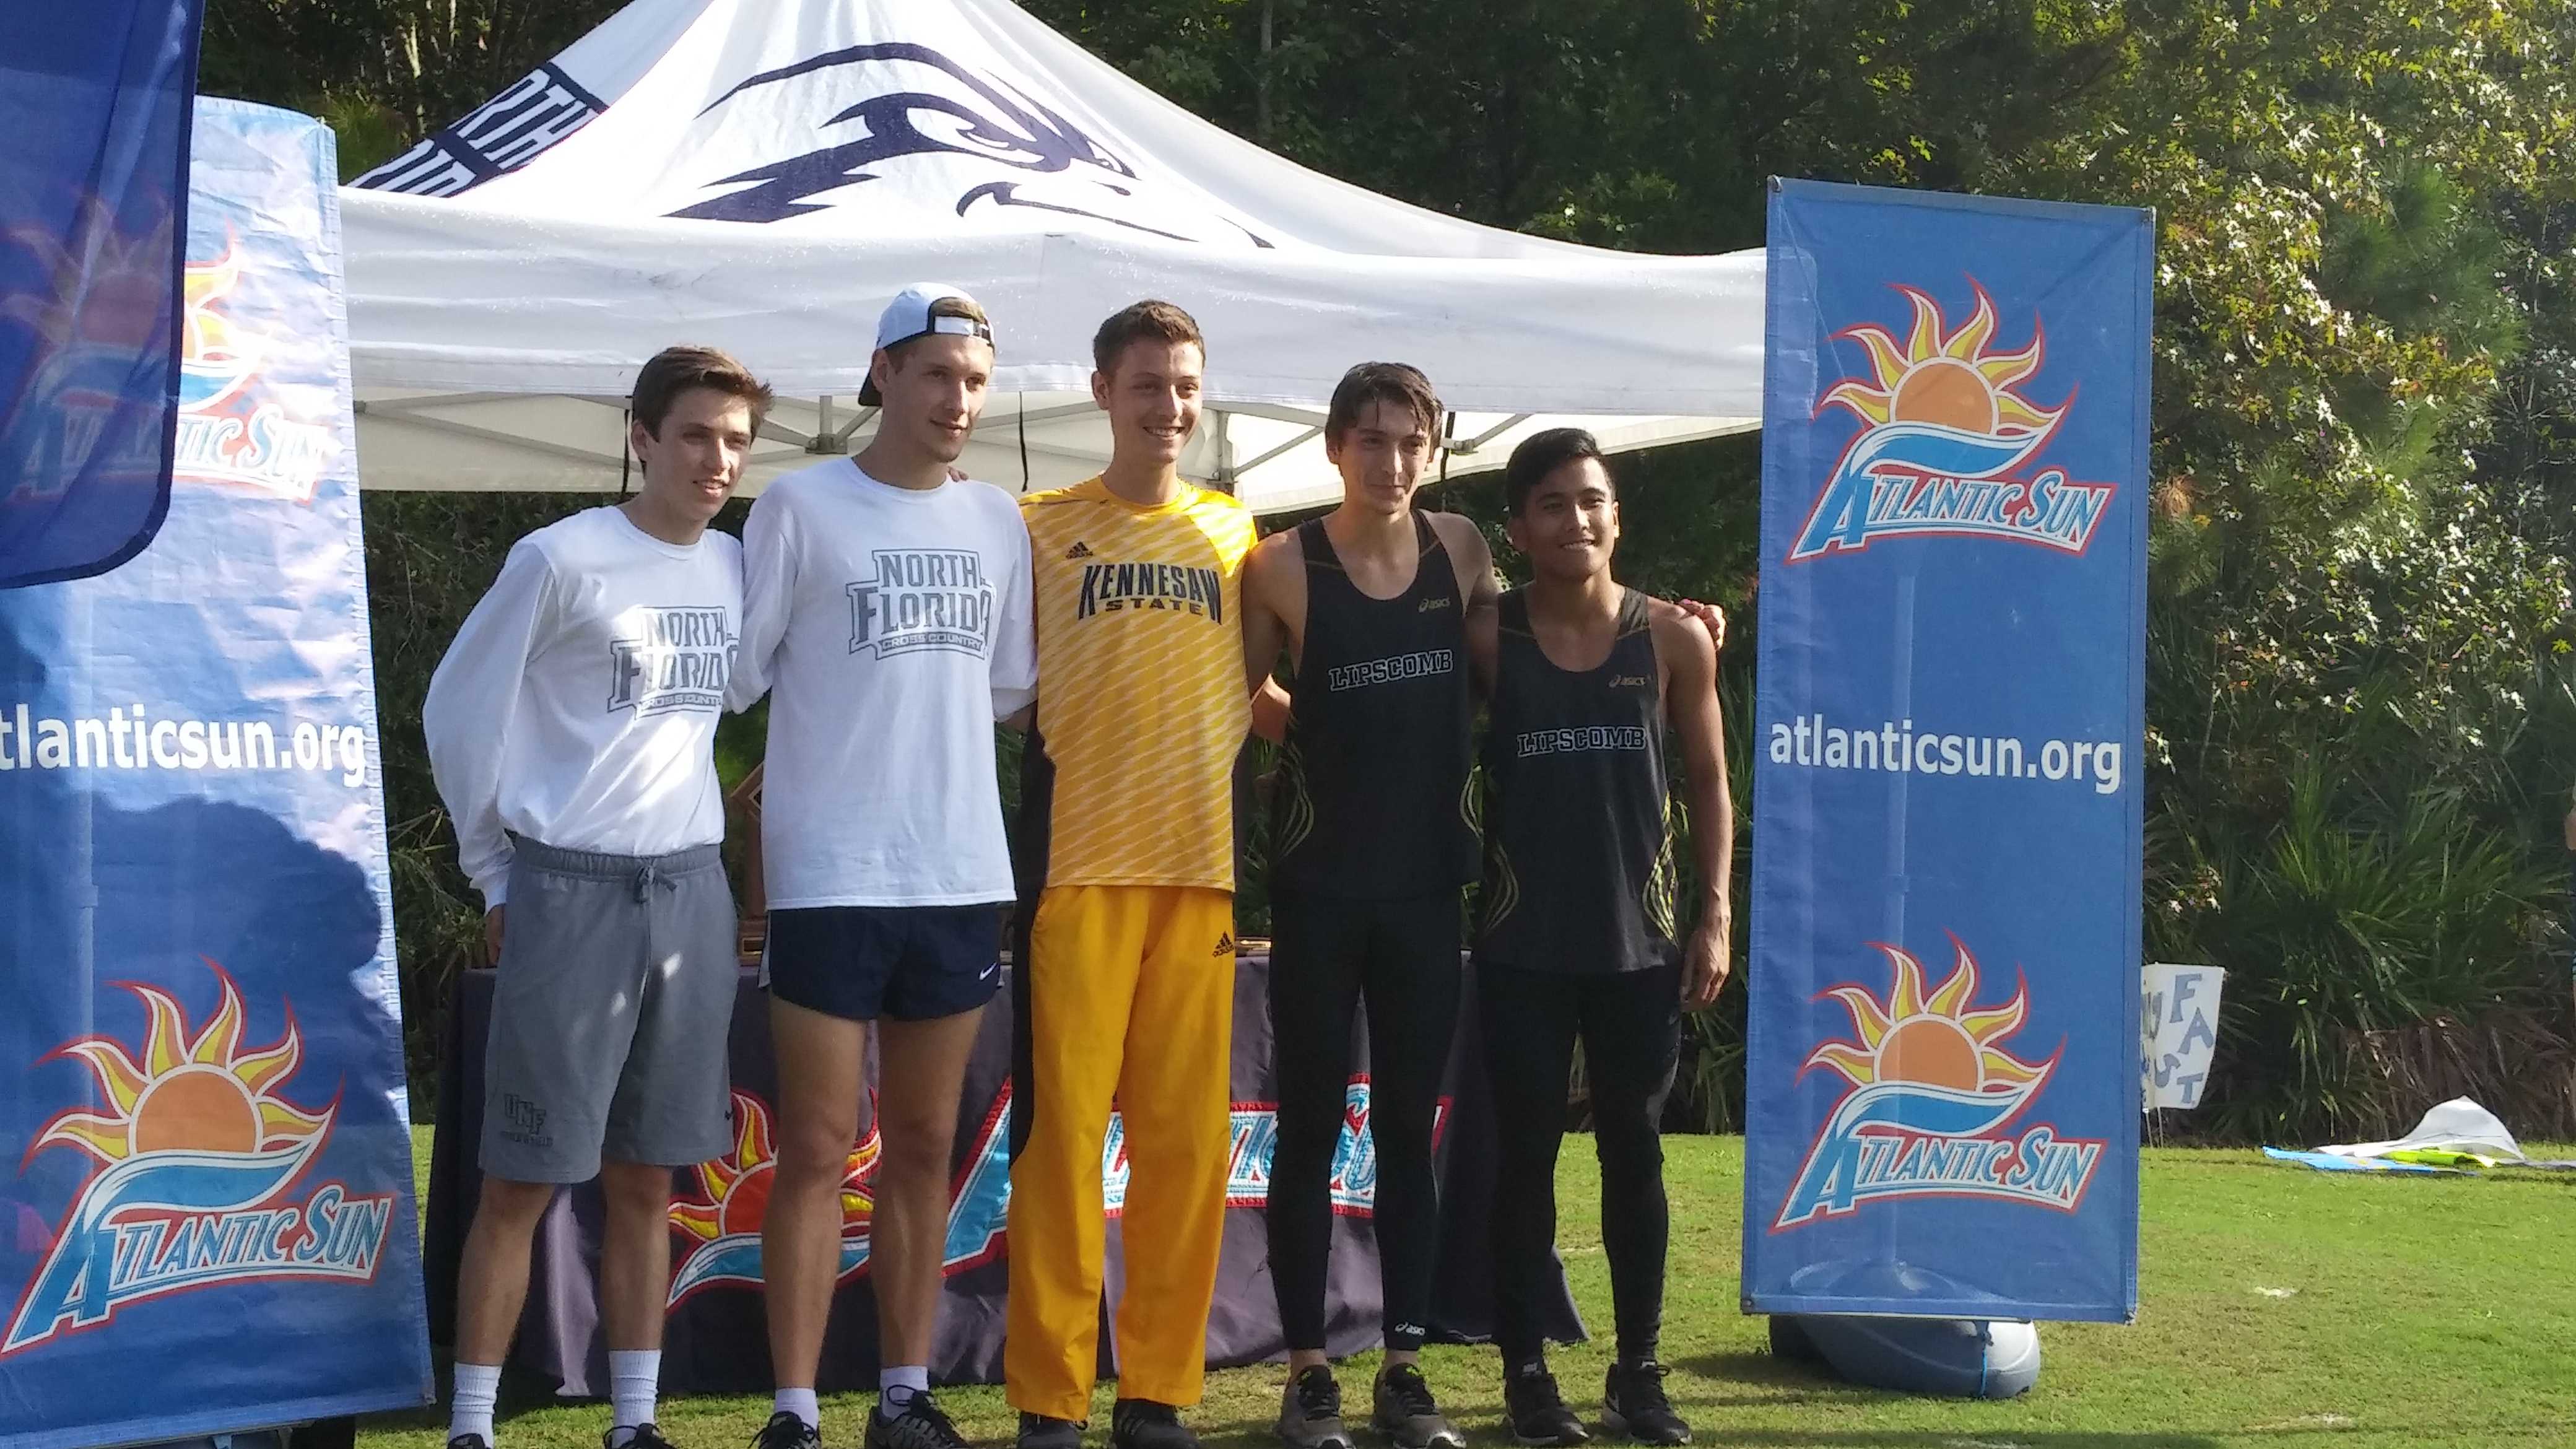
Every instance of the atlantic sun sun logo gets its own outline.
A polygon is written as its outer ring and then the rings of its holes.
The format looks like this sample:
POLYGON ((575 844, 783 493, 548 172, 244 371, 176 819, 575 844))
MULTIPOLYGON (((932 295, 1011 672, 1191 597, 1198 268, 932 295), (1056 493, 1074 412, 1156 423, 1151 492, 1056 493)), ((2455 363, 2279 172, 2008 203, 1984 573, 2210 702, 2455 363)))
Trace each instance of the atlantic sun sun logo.
POLYGON ((1948 976, 1933 986, 1918 956, 1894 944, 1871 943, 1893 975, 1884 995, 1859 984, 1836 985, 1816 997, 1839 1003, 1851 1019, 1854 1039, 1821 1041, 1802 1062, 1799 1078, 1820 1070, 1844 1082, 1770 1231, 1855 1212, 1870 1202, 1906 1198, 1965 1197, 2012 1201, 2071 1213, 2080 1203, 2105 1147, 2101 1140, 2061 1139, 2050 1123, 2013 1127, 2040 1099, 2058 1059, 2028 1060, 2003 1045, 2028 1024, 2032 1004, 2026 979, 2001 1003, 1979 1007, 1980 969, 1968 947, 1953 936, 1954 964, 1948 976))
POLYGON ((219 967, 220 1005, 204 1024, 192 1031, 182 1004, 167 991, 137 983, 119 983, 144 1002, 149 1017, 141 1051, 131 1054, 112 1038, 90 1037, 68 1044, 47 1058, 76 1057, 91 1067, 104 1099, 105 1112, 67 1111, 56 1117, 32 1144, 29 1155, 50 1145, 71 1145, 109 1166, 143 1154, 172 1151, 254 1154, 294 1149, 311 1143, 327 1130, 331 1114, 301 1110, 273 1090, 296 1071, 302 1060, 302 1039, 290 1012, 280 1039, 264 1047, 244 1048, 245 1008, 238 986, 219 967))
POLYGON ((1877 944, 1876 949, 1893 965, 1895 981, 1885 1002, 1857 985, 1837 986, 1822 994, 1840 1002, 1850 1014, 1858 1041, 1821 1043, 1802 1066, 1834 1070, 1855 1085, 1906 1082, 1967 1092, 2017 1094, 2044 1079, 2050 1066, 2021 1061, 1996 1045, 2022 1028, 2029 1008, 2026 982, 2004 1005, 1983 1010, 1969 1009, 1979 984, 1977 963, 1964 946, 1958 946, 1952 975, 1927 992, 1927 974, 1917 957, 1896 946, 1877 944))
POLYGON ((250 1010, 236 979, 208 959, 217 989, 214 1010, 196 1024, 177 993, 160 985, 119 983, 146 1011, 138 1045, 96 1034, 62 1045, 39 1064, 77 1060, 95 1082, 84 1105, 59 1112, 35 1134, 21 1172, 49 1148, 71 1149, 89 1160, 37 1274, 27 1283, 0 1347, 4 1358, 107 1321, 126 1305, 189 1290, 258 1281, 330 1279, 357 1286, 375 1282, 397 1212, 397 1191, 358 1192, 341 1180, 302 1184, 326 1152, 341 1104, 305 1109, 283 1091, 305 1061, 303 1035, 282 1000, 280 1033, 265 1046, 247 1043, 250 1010))
POLYGON ((1915 288, 1898 286, 1913 307, 1913 323, 1902 343, 1890 330, 1871 324, 1856 325, 1835 335, 1861 344, 1868 355, 1874 378, 1843 381, 1825 393, 1817 409, 1840 405, 1872 425, 1906 422, 1930 423, 1972 433, 2007 436, 2049 431, 2067 411, 2035 406, 2013 388, 2037 373, 2045 353, 2044 333, 2035 321, 2030 343, 2015 352, 1987 352, 1999 323, 1994 301, 1980 288, 1969 320, 1950 330, 1936 300, 1915 288))
POLYGON ((2034 401, 2027 391, 2047 361, 2045 331, 2034 316, 2027 344, 2009 349, 1996 345, 2002 317, 1993 298, 1971 279, 1975 302, 1966 321, 1952 327, 1935 298, 1919 288, 1897 285, 1912 315, 1901 339, 1893 328, 1863 322, 1833 333, 1833 341, 1858 346, 1864 372, 1835 382, 1816 398, 1813 417, 1841 409, 1862 424, 1836 462, 1786 554, 1791 564, 1896 538, 1969 537, 2036 545, 2061 553, 2083 554, 2106 514, 2115 485, 2074 481, 2063 466, 2024 471, 2056 439, 2074 407, 2074 392, 2053 408, 2034 401))
POLYGON ((193 412, 212 408, 238 394, 254 378, 260 353, 255 338, 235 325, 217 305, 227 300, 242 280, 243 267, 236 247, 228 241, 222 253, 210 260, 185 262, 183 280, 181 410, 193 412))
MULTIPOLYGON (((667 1216, 672 1227, 695 1242, 675 1268, 666 1301, 674 1305, 698 1289, 718 1283, 755 1285, 761 1282, 760 1236, 775 1179, 776 1149, 770 1110, 760 1098, 737 1089, 733 1094, 735 1141, 731 1153, 694 1168, 698 1199, 674 1202, 667 1216)), ((874 1122, 850 1153, 840 1188, 842 1249, 839 1276, 846 1279, 866 1263, 873 1208, 871 1182, 883 1147, 874 1122)))
POLYGON ((282 500, 308 504, 342 449, 328 413, 311 412, 331 391, 313 386, 316 353, 290 344, 293 319, 279 315, 276 292, 253 294, 262 276, 259 255, 227 233, 219 253, 185 262, 180 315, 180 386, 171 467, 174 480, 244 486, 282 500))

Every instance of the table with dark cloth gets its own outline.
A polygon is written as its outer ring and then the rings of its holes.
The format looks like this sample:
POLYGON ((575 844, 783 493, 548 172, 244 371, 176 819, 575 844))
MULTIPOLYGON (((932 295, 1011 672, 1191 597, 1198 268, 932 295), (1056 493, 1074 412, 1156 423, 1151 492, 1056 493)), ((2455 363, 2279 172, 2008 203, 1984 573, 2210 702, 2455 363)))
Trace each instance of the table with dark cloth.
MULTIPOLYGON (((729 1029, 738 1146, 726 1160, 682 1172, 672 1218, 674 1278, 661 1381, 664 1392, 755 1393, 772 1387, 759 1285, 756 1235, 768 1177, 767 1115, 776 1089, 765 995, 745 969, 729 1029)), ((987 1010, 966 1076, 955 1151, 946 1275, 932 1374, 942 1382, 1000 1381, 1008 1271, 1004 1234, 1012 1024, 1011 993, 1004 989, 987 1010)), ((1235 1144, 1224 1245, 1206 1347, 1212 1368, 1272 1359, 1285 1354, 1268 1268, 1265 1219, 1274 1096, 1267 1003, 1268 955, 1255 950, 1237 958, 1232 1080, 1235 1144)), ((1475 1343, 1489 1337, 1492 1307, 1487 1222, 1492 1191, 1493 1125, 1472 1009, 1465 1010, 1453 1045, 1439 1135, 1443 1236, 1432 1322, 1434 1340, 1475 1343)), ((433 1337, 452 1343, 457 1265, 479 1183, 476 1155, 483 1109, 483 1055, 495 981, 490 971, 465 974, 443 1047, 424 1252, 433 1337)), ((602 1395, 609 1379, 595 1282, 604 1213, 596 1182, 561 1193, 537 1233, 530 1294, 511 1362, 557 1380, 566 1395, 602 1395)), ((1376 1175, 1365 1132, 1365 1031, 1354 1042, 1353 1100, 1336 1171, 1337 1216, 1328 1298, 1328 1348, 1337 1357, 1378 1343, 1380 1309, 1373 1227, 1367 1214, 1376 1175)), ((874 1385, 877 1335, 861 1208, 844 1222, 844 1273, 827 1335, 818 1387, 826 1391, 874 1385)), ((1105 1295, 1113 1305, 1122 1279, 1113 1167, 1105 1295)), ((1551 1311, 1550 1336, 1571 1342, 1584 1334, 1569 1294, 1551 1311)), ((1105 1303, 1101 1373, 1115 1373, 1105 1303)), ((863 1114, 862 1142, 873 1143, 873 1126, 863 1114)))

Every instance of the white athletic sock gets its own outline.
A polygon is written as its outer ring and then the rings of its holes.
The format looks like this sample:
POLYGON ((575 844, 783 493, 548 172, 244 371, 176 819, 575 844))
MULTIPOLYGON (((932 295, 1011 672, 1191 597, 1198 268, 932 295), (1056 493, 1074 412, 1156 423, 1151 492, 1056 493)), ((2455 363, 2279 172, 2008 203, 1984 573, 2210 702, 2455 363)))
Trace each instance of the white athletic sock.
POLYGON ((611 1351, 609 1355, 613 1417, 607 1449, 619 1449, 633 1437, 631 1430, 654 1421, 660 1353, 656 1351, 611 1351))
POLYGON ((881 1368, 879 1414, 890 1418, 900 1414, 914 1395, 927 1393, 929 1384, 927 1367, 923 1365, 903 1365, 881 1368))
POLYGON ((449 1434, 451 1438, 463 1435, 478 1435, 488 1444, 494 1441, 494 1412, 502 1369, 499 1365, 478 1365, 459 1362, 453 1365, 453 1386, 449 1434))
POLYGON ((794 1413, 806 1426, 819 1430, 819 1408, 816 1390, 809 1386, 792 1388, 782 1387, 774 1390, 773 1413, 794 1413))

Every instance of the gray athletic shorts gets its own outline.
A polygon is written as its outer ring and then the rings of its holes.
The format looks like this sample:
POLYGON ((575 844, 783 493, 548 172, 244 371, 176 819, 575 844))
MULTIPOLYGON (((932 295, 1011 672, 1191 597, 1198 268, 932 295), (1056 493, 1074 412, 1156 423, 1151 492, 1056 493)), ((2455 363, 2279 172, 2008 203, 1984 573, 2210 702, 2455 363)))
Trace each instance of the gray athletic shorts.
POLYGON ((650 859, 562 850, 521 838, 510 870, 501 956, 486 1051, 481 1166, 486 1173, 516 1182, 577 1183, 597 1176, 602 1159, 682 1167, 722 1156, 731 1144, 727 1039, 737 985, 737 925, 732 896, 715 844, 650 859))

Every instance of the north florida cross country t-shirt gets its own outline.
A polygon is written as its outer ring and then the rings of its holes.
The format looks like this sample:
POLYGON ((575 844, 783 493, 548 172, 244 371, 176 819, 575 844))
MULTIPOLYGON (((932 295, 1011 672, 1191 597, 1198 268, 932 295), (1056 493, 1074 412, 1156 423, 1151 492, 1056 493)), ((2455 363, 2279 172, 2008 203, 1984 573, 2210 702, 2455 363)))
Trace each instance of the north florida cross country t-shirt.
POLYGON ((725 814, 712 748, 742 616, 742 565, 738 540, 712 530, 685 547, 654 538, 614 506, 589 509, 538 530, 514 545, 495 582, 462 627, 431 681, 422 716, 435 782, 456 824, 460 865, 491 907, 504 904, 515 834, 563 849, 652 857, 722 840, 725 814))
POLYGON ((993 725, 1031 702, 1036 677, 1028 537, 1014 496, 987 482, 951 481, 929 490, 904 489, 871 478, 848 460, 833 460, 779 479, 755 502, 745 528, 746 622, 729 701, 738 710, 771 693, 762 805, 763 869, 770 908, 955 906, 1009 901, 1015 891, 997 788, 993 725))

